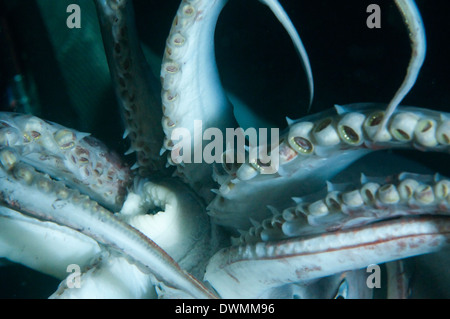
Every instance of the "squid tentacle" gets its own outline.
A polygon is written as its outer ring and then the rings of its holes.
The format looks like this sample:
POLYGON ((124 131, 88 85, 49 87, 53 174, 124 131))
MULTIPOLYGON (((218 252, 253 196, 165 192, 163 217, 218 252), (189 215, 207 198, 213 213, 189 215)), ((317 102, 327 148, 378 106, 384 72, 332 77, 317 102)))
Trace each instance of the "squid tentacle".
POLYGON ((4 206, 0 204, 0 256, 16 263, 22 264, 37 271, 53 276, 61 280, 67 276, 67 266, 71 264, 76 264, 83 268, 90 264, 92 258, 101 252, 101 248, 95 240, 73 229, 50 222, 46 221, 42 221, 24 215, 19 212, 4 206))
POLYGON ((129 169, 114 152, 109 151, 100 141, 84 133, 69 129, 58 124, 43 120, 30 115, 2 112, 0 116, 0 147, 10 147, 15 149, 21 157, 23 161, 56 178, 65 180, 71 187, 78 188, 81 192, 91 194, 92 198, 110 209, 117 210, 122 206, 126 189, 131 181, 131 175, 129 169))
POLYGON ((402 100, 408 93, 416 82, 419 72, 425 59, 426 49, 426 41, 425 32, 421 16, 419 11, 413 0, 396 0, 395 3, 397 6, 404 19, 404 22, 409 31, 410 40, 412 53, 410 61, 408 65, 406 75, 401 85, 389 103, 386 109, 384 118, 382 120, 375 137, 376 140, 385 128, 390 118, 402 100))
POLYGON ((404 216, 433 215, 440 215, 447 216, 450 212, 450 180, 439 176, 431 177, 415 174, 403 173, 395 177, 387 177, 383 183, 364 178, 364 183, 358 188, 349 187, 344 190, 334 190, 333 186, 329 183, 328 192, 325 196, 321 196, 309 201, 304 201, 300 198, 297 205, 286 209, 280 213, 275 213, 273 217, 265 220, 242 234, 237 242, 239 244, 249 244, 264 241, 272 241, 342 230, 362 226, 384 220, 404 216))
MULTIPOLYGON (((151 75, 141 52, 133 23, 131 3, 126 0, 95 0, 97 7, 112 79, 127 127, 124 135, 131 139, 130 153, 137 152, 137 162, 131 169, 139 168, 137 177, 98 141, 89 136, 34 117, 7 113, 0 115, 0 227, 10 225, 43 233, 43 228, 59 238, 73 237, 71 243, 87 241, 79 257, 84 268, 82 290, 69 290, 65 280, 53 297, 105 296, 102 292, 114 282, 118 284, 110 297, 148 297, 156 289, 158 297, 236 298, 317 296, 314 283, 327 286, 321 292, 328 296, 367 296, 363 268, 369 264, 395 261, 387 266, 389 286, 388 296, 405 297, 408 287, 400 259, 448 248, 450 241, 450 179, 436 175, 432 177, 406 173, 386 178, 361 178, 361 185, 333 184, 327 181, 358 158, 380 149, 399 148, 449 153, 450 149, 450 115, 417 108, 397 106, 414 84, 423 61, 426 47, 422 21, 413 0, 395 0, 409 29, 413 52, 405 80, 387 107, 369 103, 341 107, 295 121, 288 121, 288 128, 270 151, 277 155, 277 172, 268 174, 274 163, 247 158, 243 164, 210 165, 205 163, 185 163, 176 167, 177 172, 191 187, 178 183, 177 178, 167 179, 148 175, 160 171, 165 176, 173 170, 163 168, 165 161, 160 155, 169 150, 167 164, 175 164, 172 156, 181 155, 179 145, 175 145, 178 129, 188 129, 194 152, 199 150, 195 142, 204 132, 194 125, 200 119, 204 130, 213 127, 221 129, 237 127, 231 106, 221 85, 214 57, 214 29, 219 15, 227 0, 183 0, 177 12, 166 45, 161 71, 162 88, 151 75), (215 224, 245 229, 231 247, 219 250, 230 238, 220 241, 215 238, 223 235, 215 224), (198 279, 205 273, 204 278, 217 292, 211 291, 198 279), (88 267, 86 257, 90 254, 99 259, 88 267), (328 183, 326 194, 311 194, 328 183), (354 295, 348 293, 348 284, 356 286, 354 295), (209 203, 207 216, 202 199, 209 203)), ((307 72, 311 104, 313 96, 312 74, 306 54, 294 27, 276 0, 259 0, 269 6, 288 31, 307 72)), ((53 245, 47 255, 51 257, 60 246, 53 245)), ((31 254, 23 259, 27 265, 35 255, 31 254)), ((23 241, 30 242, 36 234, 31 234, 23 241)), ((57 266, 60 277, 62 260, 57 266)))
MULTIPOLYGON (((176 164, 172 156, 181 153, 181 147, 173 141, 178 137, 177 128, 186 129, 190 132, 191 151, 198 152, 203 150, 194 144, 202 139, 203 131, 211 127, 217 128, 223 132, 228 128, 233 128, 237 126, 231 105, 220 82, 214 54, 214 30, 219 15, 227 0, 209 2, 200 0, 198 1, 182 1, 167 39, 161 70, 162 88, 162 99, 164 116, 162 120, 164 132, 166 136, 162 152, 169 150, 168 159, 168 164, 176 164), (196 120, 203 120, 201 129, 196 126, 196 120)), ((203 163, 184 163, 177 167, 179 174, 209 202, 213 198, 210 190, 214 185, 211 176, 212 171, 210 166, 203 163)), ((313 97, 313 85, 312 74, 307 55, 299 37, 289 18, 277 1, 261 1, 269 7, 283 25, 291 38, 307 73, 310 92, 310 105, 313 97)))
POLYGON ((164 169, 164 162, 159 153, 163 140, 162 124, 160 120, 162 116, 159 80, 152 74, 141 49, 134 23, 133 10, 129 1, 117 1, 97 0, 96 4, 106 53, 112 80, 126 128, 124 136, 130 138, 131 146, 127 153, 136 152, 137 161, 133 168, 139 168, 139 174, 146 177, 149 173, 168 174, 164 169))
POLYGON ((11 148, 1 149, 0 157, 2 161, 0 176, 2 187, 0 194, 3 204, 24 214, 32 216, 42 220, 52 221, 76 230, 94 239, 98 242, 114 249, 124 254, 136 262, 149 269, 159 279, 175 287, 188 292, 198 298, 214 298, 215 296, 196 279, 182 270, 176 262, 151 240, 133 227, 123 222, 97 203, 85 195, 81 195, 78 191, 67 188, 63 183, 55 181, 48 177, 38 172, 32 167, 20 161, 19 155, 11 148))
POLYGON ((88 266, 84 267, 79 279, 79 286, 73 289, 74 283, 70 281, 71 277, 68 277, 60 283, 57 290, 48 298, 52 299, 72 299, 121 298, 125 299, 136 298, 156 298, 156 293, 153 284, 157 282, 154 276, 131 262, 126 257, 115 254, 111 252, 103 252, 100 257, 88 266))
MULTIPOLYGON (((234 241, 235 245, 230 248, 222 250, 212 257, 204 278, 212 284, 222 297, 258 297, 260 293, 293 282, 303 282, 344 271, 361 268, 370 264, 376 264, 441 250, 448 246, 450 235, 450 225, 448 217, 450 212, 450 180, 437 175, 433 176, 403 173, 395 177, 379 178, 362 177, 361 181, 363 185, 355 189, 347 185, 329 185, 327 195, 312 199, 308 195, 309 202, 299 199, 297 206, 285 209, 282 213, 275 212, 273 217, 256 224, 246 232, 242 232, 240 238, 234 241), (242 292, 237 292, 235 288, 236 283, 248 288, 242 292), (275 278, 267 275, 269 267, 278 274, 275 278)), ((398 296, 404 296, 404 282, 399 289, 398 296)))
MULTIPOLYGON (((236 123, 234 119, 232 107, 226 96, 220 81, 214 55, 214 35, 215 25, 219 14, 227 0, 213 1, 189 1, 183 0, 180 5, 168 36, 161 69, 163 115, 162 122, 163 128, 166 136, 161 153, 167 150, 171 151, 168 155, 168 163, 173 165, 172 154, 179 152, 173 140, 173 134, 177 139, 177 128, 189 130, 190 137, 182 137, 190 139, 192 152, 198 152, 198 146, 194 142, 202 139, 203 132, 195 126, 196 120, 201 120, 202 129, 213 127, 223 130, 228 127, 235 127, 236 123)), ((210 191, 213 185, 211 174, 212 170, 210 166, 202 161, 201 163, 189 163, 177 167, 180 175, 197 191, 206 199, 210 199, 212 195, 210 191)))
POLYGON ((313 76, 308 56, 303 44, 297 31, 289 17, 281 5, 277 0, 258 0, 262 3, 268 6, 283 26, 289 35, 293 43, 297 53, 301 61, 306 74, 309 90, 309 99, 308 110, 310 110, 313 101, 314 95, 314 85, 313 76))
POLYGON ((317 236, 274 242, 261 242, 254 244, 241 245, 221 250, 212 257, 206 271, 205 278, 223 298, 256 298, 264 291, 287 283, 302 282, 323 277, 348 270, 363 268, 370 264, 376 264, 417 255, 438 251, 448 246, 450 235, 450 224, 447 217, 427 216, 423 217, 410 218, 385 221, 366 226, 328 233, 317 236))
POLYGON ((264 174, 265 166, 255 162, 246 162, 230 171, 226 166, 220 171, 216 171, 216 178, 220 185, 217 196, 208 207, 208 212, 216 223, 229 226, 250 227, 248 217, 260 220, 266 215, 258 200, 250 200, 251 196, 265 197, 265 204, 281 209, 285 208, 291 197, 304 193, 313 192, 322 188, 325 182, 354 161, 367 154, 376 150, 392 148, 406 148, 442 152, 449 152, 450 130, 449 115, 419 108, 401 107, 396 111, 383 135, 383 140, 375 142, 374 138, 384 112, 375 105, 369 104, 359 104, 343 107, 337 107, 337 114, 330 111, 305 118, 291 124, 286 133, 282 134, 278 143, 279 165, 278 171, 273 174, 264 174))
POLYGON ((118 217, 130 224, 150 238, 179 263, 181 267, 198 278, 202 277, 208 259, 217 249, 211 239, 211 227, 202 201, 194 194, 190 188, 177 180, 162 179, 149 181, 145 180, 136 181, 133 191, 130 192, 118 217))
MULTIPOLYGON (((318 279, 312 282, 289 284, 267 290, 263 293, 262 298, 304 299, 370 299, 374 297, 374 289, 367 286, 367 269, 358 269, 344 272, 318 279)), ((385 268, 387 275, 386 285, 387 289, 384 290, 384 295, 389 299, 404 299, 408 297, 410 293, 410 289, 409 280, 412 274, 407 264, 402 260, 395 261, 386 263, 385 268)))

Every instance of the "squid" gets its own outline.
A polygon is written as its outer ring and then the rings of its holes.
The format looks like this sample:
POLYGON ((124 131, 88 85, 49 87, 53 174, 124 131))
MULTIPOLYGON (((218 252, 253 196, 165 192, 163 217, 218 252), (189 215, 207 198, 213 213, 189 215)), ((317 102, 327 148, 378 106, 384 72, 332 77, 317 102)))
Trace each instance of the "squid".
POLYGON ((243 128, 259 127, 258 140, 272 125, 259 118, 246 103, 224 89, 216 57, 214 37, 219 16, 227 4, 227 0, 182 0, 167 35, 158 75, 154 74, 139 39, 131 0, 94 0, 114 92, 130 146, 125 155, 135 155, 135 165, 129 165, 122 157, 91 135, 30 114, 0 112, 0 257, 63 280, 50 298, 371 298, 375 296, 368 269, 385 271, 386 298, 407 298, 410 294, 410 257, 437 253, 445 257, 449 241, 450 178, 420 167, 417 172, 404 171, 416 165, 405 162, 382 170, 382 161, 399 161, 388 153, 393 149, 446 154, 450 150, 450 114, 425 108, 399 105, 415 84, 425 58, 426 46, 424 23, 413 0, 394 1, 408 31, 411 54, 402 83, 391 99, 383 103, 361 102, 335 106, 316 112, 314 102, 318 91, 313 82, 314 61, 307 56, 307 41, 301 40, 294 23, 277 0, 261 0, 285 29, 306 74, 307 98, 303 109, 315 112, 295 120, 287 119, 287 126, 280 134, 255 149, 271 155, 269 162, 251 156, 254 147, 247 137, 241 160, 237 160, 237 151, 218 135, 213 138, 215 162, 179 160, 186 154, 202 153, 206 147, 195 142, 204 139, 208 129, 236 132, 243 128), (180 146, 177 128, 189 132, 190 149, 180 146), (369 161, 376 162, 372 171, 357 164, 369 161), (246 120, 237 115, 240 111, 248 115, 246 120))

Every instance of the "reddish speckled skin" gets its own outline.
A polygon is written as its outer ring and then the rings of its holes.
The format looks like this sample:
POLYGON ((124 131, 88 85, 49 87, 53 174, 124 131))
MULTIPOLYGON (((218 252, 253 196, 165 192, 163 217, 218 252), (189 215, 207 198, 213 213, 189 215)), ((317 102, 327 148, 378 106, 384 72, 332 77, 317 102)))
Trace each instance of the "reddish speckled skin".
POLYGON ((58 179, 63 179, 73 187, 77 188, 82 192, 89 193, 91 197, 97 200, 103 205, 113 210, 119 210, 122 204, 132 177, 129 167, 121 161, 119 156, 115 152, 108 150, 102 142, 87 134, 66 128, 58 124, 41 120, 34 116, 11 113, 0 113, 0 146, 13 148, 23 160, 58 179))

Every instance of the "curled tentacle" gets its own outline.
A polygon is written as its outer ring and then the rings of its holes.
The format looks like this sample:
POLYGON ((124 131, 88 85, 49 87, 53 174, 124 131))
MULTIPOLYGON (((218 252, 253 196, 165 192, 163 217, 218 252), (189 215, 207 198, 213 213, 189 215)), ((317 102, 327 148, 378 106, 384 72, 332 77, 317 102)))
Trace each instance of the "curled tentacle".
POLYGON ((89 193, 91 197, 112 210, 118 210, 123 203, 127 187, 131 181, 131 176, 128 168, 115 153, 110 151, 98 140, 86 134, 62 126, 30 115, 24 115, 2 112, 0 116, 0 147, 10 147, 15 149, 21 160, 56 178, 65 180, 70 186, 78 189, 85 194, 89 193))
MULTIPOLYGON (((175 179, 152 180, 137 180, 129 194, 120 213, 116 214, 120 219, 130 224, 156 243, 176 261, 186 271, 199 279, 203 276, 207 261, 212 254, 217 249, 211 241, 211 231, 208 218, 204 211, 204 207, 201 202, 189 188, 175 179)), ((143 298, 156 297, 155 287, 159 298, 173 297, 174 291, 155 278, 152 274, 121 256, 111 253, 106 253, 94 264, 86 267, 80 279, 82 283, 80 289, 68 289, 67 282, 62 282, 59 288, 51 297, 56 298, 96 298, 100 296, 111 298, 143 298), (111 278, 115 278, 113 284, 111 284, 111 278)), ((185 291, 183 296, 190 297, 185 291)), ((174 290, 179 294, 183 292, 179 290, 174 290)))
POLYGON ((308 56, 303 44, 296 30, 289 17, 282 7, 280 3, 276 0, 259 0, 263 3, 268 6, 278 19, 288 33, 293 43, 301 61, 307 77, 309 90, 309 108, 311 107, 314 96, 314 90, 313 77, 311 68, 308 56))
POLYGON ((81 195, 78 191, 67 188, 64 184, 38 172, 32 167, 22 162, 17 154, 11 149, 5 148, 1 150, 0 158, 9 160, 1 162, 0 178, 2 186, 0 196, 4 205, 36 218, 55 222, 78 231, 113 249, 125 254, 127 257, 152 271, 158 279, 200 298, 210 298, 215 296, 193 277, 183 271, 176 262, 151 240, 133 227, 121 221, 110 212, 85 195, 81 195))
MULTIPOLYGON (((203 149, 201 142, 204 129, 212 127, 225 131, 225 128, 236 126, 231 106, 221 85, 214 56, 214 30, 220 12, 227 0, 213 1, 199 0, 201 1, 182 1, 172 25, 166 44, 161 70, 163 114, 162 123, 166 137, 162 151, 169 150, 168 162, 173 164, 179 147, 173 140, 183 136, 183 142, 189 142, 189 150, 201 157, 203 149), (201 129, 196 124, 196 120, 200 121, 201 129), (189 136, 181 134, 187 132, 189 136)), ((211 198, 212 175, 212 168, 201 160, 194 159, 192 163, 186 163, 178 168, 181 174, 194 189, 199 191, 203 197, 211 198)))
POLYGON ((171 180, 166 179, 149 181, 145 180, 135 182, 134 190, 129 193, 122 209, 118 216, 153 240, 173 258, 179 263, 182 268, 197 277, 201 278, 208 259, 217 248, 211 238, 211 226, 203 204, 192 191, 189 187, 175 179, 171 180))
POLYGON ((376 134, 376 139, 379 137, 382 131, 386 126, 391 116, 402 100, 414 85, 419 74, 419 72, 425 59, 426 49, 426 41, 425 32, 421 16, 413 0, 396 0, 395 2, 404 19, 404 22, 409 31, 411 46, 411 58, 408 66, 406 75, 401 85, 390 102, 386 109, 385 115, 380 125, 376 134))

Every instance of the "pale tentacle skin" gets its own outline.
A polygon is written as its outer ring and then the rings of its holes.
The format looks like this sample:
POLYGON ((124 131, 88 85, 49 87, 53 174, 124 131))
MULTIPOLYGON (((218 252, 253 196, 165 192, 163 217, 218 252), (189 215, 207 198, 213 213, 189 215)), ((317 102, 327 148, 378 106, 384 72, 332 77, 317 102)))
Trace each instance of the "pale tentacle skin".
POLYGON ((73 229, 50 222, 28 217, 6 207, 0 206, 0 255, 14 262, 26 265, 35 270, 63 280, 51 298, 152 298, 157 297, 152 284, 156 281, 153 275, 132 263, 126 258, 106 251, 93 239, 73 229), (80 279, 80 288, 70 289, 66 279, 69 265, 79 266, 83 273, 80 279), (14 235, 18 233, 22 235, 18 237, 14 235), (93 262, 96 258, 101 260, 93 262), (128 284, 133 281, 133 285, 128 284))
POLYGON ((371 299, 373 296, 373 290, 368 288, 366 284, 366 279, 367 275, 364 269, 363 269, 340 273, 322 278, 312 282, 288 284, 267 290, 260 296, 261 298, 284 299, 371 299))
POLYGON ((78 188, 84 192, 89 192, 92 198, 111 209, 119 209, 123 203, 127 187, 131 181, 129 169, 114 152, 109 151, 99 140, 89 137, 88 134, 68 129, 58 124, 46 121, 33 116, 2 112, 0 116, 0 146, 6 146, 13 147, 21 156, 23 161, 56 178, 63 179, 72 187, 78 188))
MULTIPOLYGON (((157 281, 152 274, 116 253, 102 251, 96 242, 90 238, 69 228, 25 216, 5 207, 0 207, 0 221, 1 237, 0 254, 10 260, 25 264, 34 269, 63 279, 67 274, 67 265, 74 264, 80 266, 83 271, 81 278, 80 288, 72 289, 65 280, 50 298, 155 298, 156 294, 153 284, 157 281), (26 235, 10 242, 6 239, 16 232, 22 232, 26 235), (91 263, 92 256, 100 256, 98 261, 91 263)), ((140 182, 136 189, 142 196, 130 193, 121 212, 116 215, 152 239, 167 252, 187 271, 201 278, 211 251, 217 250, 210 243, 209 228, 203 206, 188 188, 175 180, 164 180, 157 182, 140 182), (152 215, 146 214, 155 204, 163 210, 152 215)), ((169 287, 163 287, 164 297, 172 297, 169 287)), ((183 297, 191 297, 188 293, 183 297)))
MULTIPOLYGON (((208 260, 213 251, 217 250, 210 241, 210 227, 202 204, 188 187, 175 180, 167 180, 151 181, 142 180, 136 181, 134 192, 130 192, 120 213, 115 216, 128 223, 150 238, 172 257, 176 260, 183 269, 198 278, 202 277, 208 260), (154 214, 148 212, 154 210, 154 214)), ((156 282, 153 275, 116 254, 107 253, 101 256, 99 260, 85 271, 81 277, 81 289, 70 289, 65 281, 61 283, 59 288, 51 298, 156 298, 156 292, 152 284, 156 282), (111 278, 115 279, 111 284, 111 278)), ((173 296, 170 288, 163 286, 159 282, 155 285, 168 298, 173 296)), ((191 297, 188 293, 183 297, 191 297)))
POLYGON ((70 264, 77 264, 82 268, 90 264, 92 258, 101 252, 101 248, 97 242, 89 237, 68 227, 58 225, 54 223, 46 221, 41 221, 24 215, 16 211, 0 205, 0 255, 8 260, 25 265, 35 270, 55 277, 61 280, 67 276, 67 266, 70 264), (21 236, 16 236, 16 234, 21 234, 21 236))
POLYGON ((91 299, 105 298, 118 299, 133 299, 156 298, 156 293, 152 283, 155 282, 154 276, 142 271, 141 268, 131 263, 127 258, 105 253, 94 263, 84 270, 80 278, 79 288, 69 288, 71 283, 70 278, 62 281, 57 290, 48 298, 53 299, 91 299))
POLYGON ((176 287, 188 291, 196 297, 203 298, 210 298, 215 296, 196 280, 181 269, 178 264, 152 241, 134 228, 116 218, 108 211, 86 196, 67 188, 61 183, 56 182, 37 172, 30 166, 20 163, 18 156, 12 149, 3 149, 0 155, 2 162, 1 178, 2 186, 1 197, 5 204, 24 213, 41 219, 54 221, 68 226, 94 238, 99 242, 124 253, 135 261, 150 269, 157 277, 166 281, 176 287))
MULTIPOLYGON (((174 165, 174 159, 170 156, 180 152, 172 137, 178 138, 176 128, 188 129, 191 138, 192 152, 201 153, 203 147, 196 142, 202 139, 203 131, 211 127, 217 128, 224 132, 226 128, 236 127, 231 105, 227 98, 220 82, 215 61, 213 36, 217 19, 227 0, 215 1, 182 1, 175 18, 168 38, 161 69, 163 110, 164 114, 162 122, 166 137, 163 148, 172 151, 168 156, 168 162, 174 165), (202 120, 201 128, 195 126, 195 120, 202 120)), ((177 167, 182 176, 205 198, 209 201, 212 195, 210 189, 214 186, 211 182, 211 166, 198 163, 194 157, 194 163, 186 163, 177 167)), ((276 15, 288 32, 302 61, 308 76, 308 82, 310 89, 310 105, 313 97, 313 87, 312 74, 306 52, 294 27, 278 2, 268 1, 263 1, 276 15)))
POLYGON ((312 72, 308 56, 303 44, 298 34, 289 17, 282 7, 280 3, 276 0, 258 0, 269 7, 288 33, 291 39, 300 58, 307 77, 309 90, 309 103, 308 107, 310 108, 314 97, 314 85, 312 72))
MULTIPOLYGON (((177 172, 188 185, 183 185, 176 177, 162 178, 152 175, 144 180, 133 173, 145 175, 162 164, 154 147, 164 131, 153 125, 155 118, 146 107, 159 104, 152 88, 155 82, 148 78, 133 28, 131 9, 126 1, 98 1, 99 14, 112 76, 119 101, 131 126, 125 133, 132 139, 132 151, 137 151, 139 172, 132 172, 93 139, 73 130, 29 116, 0 113, 0 229, 9 228, 0 238, 0 255, 61 278, 66 264, 73 262, 82 265, 81 290, 68 289, 69 276, 51 298, 109 297, 114 298, 215 298, 371 298, 373 290, 367 288, 365 267, 373 263, 394 262, 386 267, 388 274, 388 297, 401 298, 407 296, 408 279, 401 266, 402 258, 444 250, 450 241, 449 200, 450 182, 445 178, 402 174, 398 179, 366 178, 357 186, 328 183, 328 194, 313 194, 337 173, 360 157, 378 149, 400 148, 448 153, 450 142, 450 115, 418 108, 400 107, 394 113, 385 131, 380 123, 385 118, 384 106, 371 103, 346 106, 292 121, 279 142, 280 167, 276 174, 262 174, 268 168, 262 162, 247 162, 240 166, 197 163, 177 166, 177 172), (55 258, 61 248, 59 240, 68 240, 71 244, 61 260, 54 260, 55 270, 49 270, 49 263, 35 263, 36 258, 55 258), (216 223, 229 226, 230 230, 249 229, 234 244, 216 223), (34 251, 32 242, 49 248, 34 251), (103 176, 98 164, 113 173, 103 176), (14 242, 20 231, 26 231, 27 235, 14 242), (25 244, 24 257, 15 250, 25 244), (98 190, 99 180, 110 188, 98 190), (218 194, 214 202, 210 202, 215 187, 218 194), (293 208, 292 196, 300 196, 293 208), (205 283, 199 282, 205 272, 205 283), (204 210, 209 203, 209 216, 204 210), (275 215, 264 220, 271 212, 275 215)), ((237 127, 231 108, 220 82, 215 61, 213 36, 217 19, 226 1, 183 0, 179 8, 167 41, 161 70, 163 115, 162 124, 166 137, 160 154, 169 149, 169 157, 178 151, 171 136, 177 128, 188 128, 192 139, 204 132, 194 130, 194 120, 201 120, 204 128, 216 127, 222 130, 237 127)))
MULTIPOLYGON (((172 139, 172 134, 176 128, 187 128, 191 134, 192 150, 201 146, 194 146, 193 140, 202 139, 203 131, 194 127, 194 120, 201 120, 203 129, 215 127, 225 131, 225 128, 236 126, 231 105, 227 98, 220 82, 214 55, 214 35, 215 25, 220 12, 227 1, 225 0, 213 1, 199 0, 201 1, 182 1, 178 10, 168 37, 161 68, 162 90, 162 100, 164 116, 162 122, 166 138, 164 143, 163 150, 172 150, 174 146, 172 139)), ((211 166, 204 163, 192 163, 178 168, 188 183, 201 193, 205 198, 211 198, 211 166)), ((170 152, 168 156, 169 163, 172 163, 170 152)))
POLYGON ((288 283, 311 280, 348 270, 362 268, 369 265, 441 250, 448 246, 450 235, 450 225, 447 218, 429 217, 422 218, 387 221, 368 226, 324 234, 319 236, 305 239, 237 246, 220 251, 211 258, 205 277, 223 298, 257 298, 265 290, 288 283), (276 272, 278 276, 272 277, 271 272, 276 272))
POLYGON ((401 85, 390 102, 386 109, 386 113, 378 130, 375 138, 377 139, 383 133, 381 133, 385 128, 391 116, 402 100, 411 89, 415 83, 425 59, 426 47, 426 39, 422 19, 414 1, 406 0, 396 0, 395 2, 405 21, 405 25, 408 27, 412 51, 411 58, 407 69, 407 73, 401 85))
POLYGON ((423 176, 414 174, 402 174, 397 178, 388 178, 383 182, 379 179, 372 180, 362 177, 364 185, 356 189, 339 189, 331 184, 327 195, 310 202, 300 200, 296 207, 289 208, 245 232, 236 242, 239 246, 223 250, 213 256, 205 274, 205 280, 209 280, 222 297, 230 298, 243 297, 257 298, 262 291, 293 282, 310 280, 346 270, 358 263, 369 264, 379 263, 380 259, 386 261, 440 250, 448 245, 450 226, 449 219, 442 217, 450 214, 450 180, 438 177, 423 176), (270 271, 266 266, 272 270, 284 275, 283 280, 279 276, 276 281, 263 274, 270 271), (247 280, 253 283, 242 292, 232 285, 241 285, 247 280), (399 216, 409 216, 399 220, 385 221, 399 216), (434 215, 423 218, 424 214, 434 215))
MULTIPOLYGON (((288 284, 267 290, 260 297, 264 298, 287 299, 370 299, 374 297, 374 290, 368 287, 367 282, 367 271, 364 269, 347 271, 304 283, 288 284)), ((387 281, 387 288, 384 293, 388 299, 406 299, 409 295, 409 279, 411 272, 402 260, 386 263, 387 281)))
POLYGON ((281 213, 275 213, 273 217, 262 221, 259 226, 254 226, 240 236, 239 244, 249 244, 263 241, 267 242, 319 234, 368 225, 383 220, 404 216, 433 215, 450 215, 450 180, 444 178, 404 173, 396 177, 387 177, 381 182, 379 178, 372 180, 363 176, 363 184, 357 188, 339 185, 335 186, 330 183, 328 187, 328 193, 324 196, 318 196, 308 201, 299 198, 296 206, 287 208, 281 213))
POLYGON ((135 187, 134 192, 130 192, 122 210, 118 216, 123 220, 139 230, 154 241, 186 270, 198 278, 202 278, 209 256, 218 249, 211 238, 211 227, 202 201, 185 185, 174 179, 170 180, 150 181, 139 181, 135 187), (153 215, 147 212, 156 209, 153 215))
POLYGON ((387 294, 387 299, 404 299, 408 298, 411 292, 409 283, 409 279, 410 275, 404 262, 400 261, 392 262, 387 263, 386 265, 388 273, 388 282, 389 282, 387 294))
POLYGON ((265 167, 256 163, 244 163, 239 168, 231 170, 224 169, 217 173, 220 186, 218 195, 208 207, 208 212, 218 224, 244 229, 250 226, 249 218, 260 220, 271 213, 264 208, 269 205, 283 210, 289 202, 290 198, 307 192, 311 193, 323 187, 325 182, 354 161, 374 150, 390 148, 414 148, 422 150, 431 150, 449 153, 449 133, 448 126, 450 115, 417 108, 400 107, 389 122, 388 130, 383 136, 383 142, 374 142, 374 137, 384 113, 373 104, 337 107, 337 114, 330 111, 305 118, 291 124, 286 133, 280 137, 279 148, 280 165, 277 174, 261 174, 265 167), (256 198, 265 198, 264 202, 256 200, 256 198))

